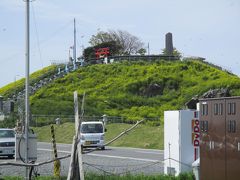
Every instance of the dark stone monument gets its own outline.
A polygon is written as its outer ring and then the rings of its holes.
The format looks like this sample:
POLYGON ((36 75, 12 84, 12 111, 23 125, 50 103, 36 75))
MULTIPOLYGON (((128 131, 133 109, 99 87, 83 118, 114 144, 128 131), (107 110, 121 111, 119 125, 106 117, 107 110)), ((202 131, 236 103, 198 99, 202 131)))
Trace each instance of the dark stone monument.
POLYGON ((3 110, 3 98, 4 97, 0 96, 0 112, 4 111, 3 110))
POLYGON ((165 37, 165 45, 166 55, 172 56, 173 54, 173 46, 172 33, 171 34, 170 32, 166 34, 165 37))

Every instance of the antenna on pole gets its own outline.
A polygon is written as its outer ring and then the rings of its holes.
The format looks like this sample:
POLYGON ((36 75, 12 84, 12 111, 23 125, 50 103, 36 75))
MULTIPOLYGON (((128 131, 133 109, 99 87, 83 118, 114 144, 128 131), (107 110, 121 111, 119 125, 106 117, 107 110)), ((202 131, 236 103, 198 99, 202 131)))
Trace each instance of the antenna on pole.
POLYGON ((73 66, 75 67, 73 67, 75 71, 76 67, 76 26, 75 17, 74 19, 74 45, 73 49, 74 47, 73 52, 73 60, 74 58, 73 66))

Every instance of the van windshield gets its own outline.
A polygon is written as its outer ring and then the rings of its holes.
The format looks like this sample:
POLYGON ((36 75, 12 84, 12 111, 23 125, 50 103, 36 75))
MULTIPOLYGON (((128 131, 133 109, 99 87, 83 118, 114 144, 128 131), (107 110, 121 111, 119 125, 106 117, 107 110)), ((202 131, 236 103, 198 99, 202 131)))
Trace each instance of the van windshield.
POLYGON ((15 134, 13 130, 0 130, 0 138, 11 138, 15 137, 15 134))
POLYGON ((81 133, 103 133, 103 128, 102 124, 82 124, 81 129, 81 133))

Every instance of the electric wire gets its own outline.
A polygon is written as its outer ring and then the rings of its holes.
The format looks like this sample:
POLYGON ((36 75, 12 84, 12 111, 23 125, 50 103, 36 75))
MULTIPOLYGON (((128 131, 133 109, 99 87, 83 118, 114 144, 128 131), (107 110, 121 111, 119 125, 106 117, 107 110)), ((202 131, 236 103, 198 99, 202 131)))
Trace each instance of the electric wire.
POLYGON ((146 166, 141 167, 129 170, 124 172, 118 173, 115 175, 121 175, 126 174, 130 172, 133 172, 141 170, 146 168, 149 167, 153 166, 157 164, 162 163, 162 161, 158 161, 156 162, 147 164, 146 166))
MULTIPOLYGON (((55 37, 64 30, 68 27, 70 27, 70 24, 73 22, 69 21, 68 22, 60 27, 56 30, 51 33, 48 37, 43 40, 40 41, 39 36, 38 37, 38 49, 40 49, 40 44, 41 45, 45 44, 46 43, 51 40, 51 39, 55 37)), ((10 62, 11 60, 12 62, 17 61, 18 58, 15 57, 18 56, 23 53, 19 52, 21 51, 17 51, 16 53, 10 55, 10 56, 3 59, 2 60, 0 59, 1 64, 10 62)), ((41 49, 40 52, 41 59, 42 57, 41 49)))
POLYGON ((186 164, 186 163, 181 162, 172 158, 167 158, 161 161, 158 161, 150 163, 139 164, 133 165, 128 165, 127 167, 134 166, 141 166, 141 167, 133 169, 128 170, 123 172, 117 173, 112 173, 100 167, 108 167, 117 168, 126 167, 126 166, 127 165, 121 166, 113 166, 105 165, 93 164, 84 162, 84 164, 94 168, 103 172, 110 175, 116 175, 118 176, 129 173, 132 172, 130 173, 137 171, 150 167, 156 165, 160 163, 165 163, 163 162, 170 159, 179 163, 186 166, 191 168, 191 166, 186 164), (145 166, 142 166, 143 165, 145 166))
POLYGON ((87 163, 83 163, 85 164, 96 169, 101 171, 107 174, 111 175, 115 175, 115 174, 105 170, 96 166, 92 164, 87 163))
POLYGON ((39 34, 37 24, 36 18, 35 11, 33 3, 31 3, 32 10, 33 16, 32 14, 33 17, 35 30, 37 42, 37 47, 39 52, 39 56, 42 68, 43 68, 42 51, 41 53, 41 51, 39 38, 39 34))
POLYGON ((20 159, 24 164, 25 162, 26 161, 22 158, 20 150, 21 150, 20 145, 21 147, 21 142, 23 137, 23 133, 25 130, 25 125, 24 127, 20 137, 18 144, 18 154, 20 159))
MULTIPOLYGON (((126 165, 127 164, 121 165, 109 165, 99 164, 95 164, 91 163, 91 166, 92 165, 100 167, 104 167, 117 168, 126 167, 126 165)), ((136 164, 131 164, 127 165, 127 167, 129 167, 142 166, 154 163, 158 163, 162 162, 163 164, 163 161, 154 161, 156 162, 152 162, 150 163, 148 162, 136 164)), ((84 162, 84 164, 90 164, 90 163, 84 162)))
POLYGON ((70 27, 70 25, 72 22, 73 21, 68 21, 68 22, 60 27, 52 33, 49 35, 49 37, 41 41, 40 40, 40 44, 43 44, 47 42, 56 36, 68 27, 70 27))
MULTIPOLYGON (((96 169, 101 171, 107 174, 112 175, 116 175, 118 176, 129 173, 130 172, 138 171, 146 168, 149 167, 153 166, 157 164, 162 163, 162 161, 156 161, 158 162, 150 163, 146 164, 145 166, 129 170, 119 173, 113 173, 108 171, 104 169, 99 167, 99 165, 97 165, 89 163, 84 162, 84 164, 85 164, 96 169)), ((120 166, 122 167, 126 167, 126 165, 124 166, 120 166)), ((105 166, 108 167, 112 167, 110 166, 105 166)), ((136 165, 134 166, 138 166, 140 165, 136 165)))

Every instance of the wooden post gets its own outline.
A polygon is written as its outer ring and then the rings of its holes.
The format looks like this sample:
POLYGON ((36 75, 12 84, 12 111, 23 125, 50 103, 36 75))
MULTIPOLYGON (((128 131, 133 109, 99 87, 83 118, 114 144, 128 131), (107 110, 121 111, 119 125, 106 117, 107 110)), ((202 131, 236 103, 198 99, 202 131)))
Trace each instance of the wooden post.
MULTIPOLYGON (((73 139, 72 151, 71 155, 71 159, 68 176, 68 180, 76 179, 77 180, 84 180, 84 174, 83 167, 82 154, 80 140, 79 133, 80 135, 80 128, 81 122, 79 118, 78 103, 78 95, 76 90, 74 93, 74 101, 75 119, 75 135, 73 139)), ((83 103, 84 101, 84 96, 83 98, 83 103)), ((84 95, 85 97, 85 94, 84 95)))
MULTIPOLYGON (((55 159, 58 158, 57 151, 55 136, 54 127, 52 124, 51 129, 52 141, 53 149, 54 157, 55 159)), ((56 160, 54 162, 54 177, 60 178, 60 174, 61 166, 60 160, 56 160)))
POLYGON ((82 150, 80 142, 80 127, 81 125, 84 112, 84 104, 85 96, 85 92, 84 92, 82 101, 81 112, 81 116, 79 119, 78 104, 78 95, 76 90, 74 93, 74 98, 75 100, 76 98, 76 102, 74 99, 75 104, 75 124, 77 124, 77 130, 76 134, 78 142, 77 145, 77 149, 79 168, 80 179, 83 180, 84 180, 84 174, 83 165, 82 154, 82 150))
POLYGON ((83 114, 83 107, 85 95, 85 92, 84 94, 82 104, 82 111, 81 118, 79 118, 78 105, 78 95, 76 90, 74 93, 74 98, 75 114, 75 126, 76 130, 77 144, 77 156, 74 158, 78 158, 79 169, 80 179, 83 180, 84 180, 83 162, 82 157, 82 150, 80 142, 80 138, 79 133, 80 135, 80 130, 81 122, 83 114))
POLYGON ((78 103, 78 95, 76 90, 74 93, 74 105, 75 119, 75 136, 78 137, 79 131, 78 132, 79 128, 79 124, 80 126, 79 122, 79 118, 78 103))
POLYGON ((72 180, 74 176, 74 172, 75 160, 75 152, 76 142, 76 138, 74 135, 72 145, 71 157, 69 169, 68 174, 67 180, 72 180))

